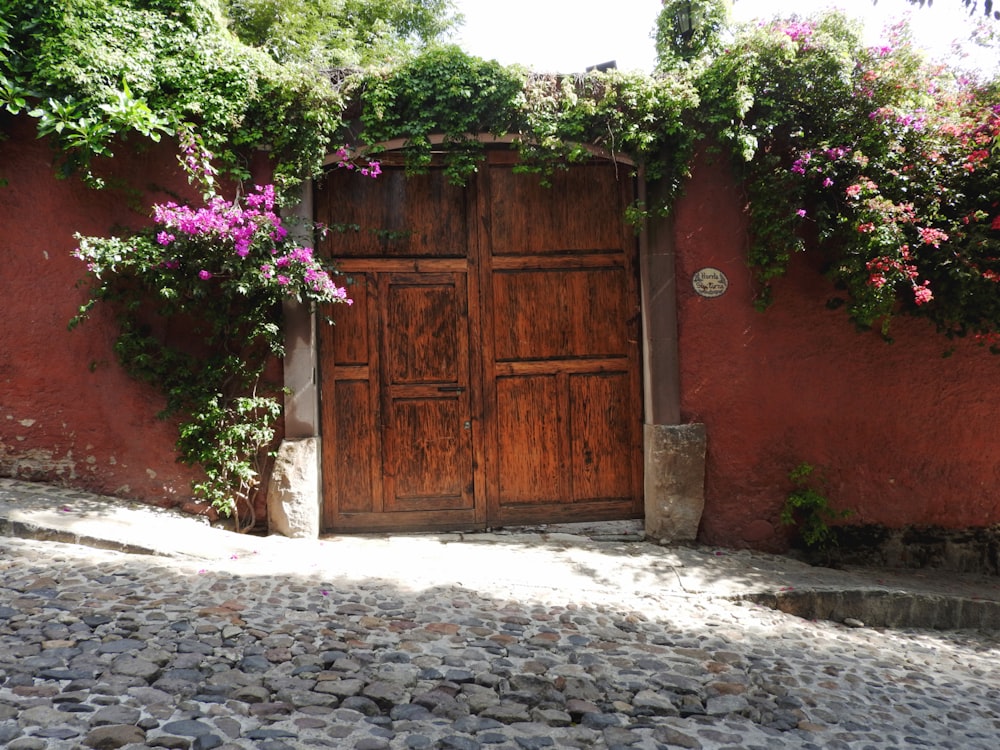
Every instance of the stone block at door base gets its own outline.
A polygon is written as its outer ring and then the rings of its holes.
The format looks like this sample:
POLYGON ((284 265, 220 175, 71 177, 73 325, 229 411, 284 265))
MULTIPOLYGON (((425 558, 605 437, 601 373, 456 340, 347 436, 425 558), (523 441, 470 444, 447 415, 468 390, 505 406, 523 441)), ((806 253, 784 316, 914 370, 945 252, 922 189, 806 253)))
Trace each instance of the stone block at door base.
POLYGON ((285 439, 279 446, 267 494, 268 524, 269 532, 295 538, 318 538, 320 529, 319 475, 318 463, 319 458, 319 438, 285 439))
POLYGON ((665 542, 695 541, 704 507, 706 433, 704 424, 670 425, 648 425, 644 425, 645 462, 644 494, 645 498, 645 526, 647 539, 665 542))

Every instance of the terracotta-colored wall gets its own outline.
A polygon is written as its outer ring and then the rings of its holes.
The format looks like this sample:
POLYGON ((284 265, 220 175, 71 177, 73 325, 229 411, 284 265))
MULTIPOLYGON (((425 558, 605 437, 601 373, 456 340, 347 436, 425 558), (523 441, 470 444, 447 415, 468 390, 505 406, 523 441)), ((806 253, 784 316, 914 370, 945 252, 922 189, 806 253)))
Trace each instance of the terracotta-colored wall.
POLYGON ((155 418, 164 401, 154 388, 133 381, 120 368, 113 352, 114 324, 108 310, 98 306, 90 319, 71 332, 66 325, 87 297, 74 283, 83 276, 83 263, 70 256, 76 245, 72 234, 107 235, 118 225, 139 226, 148 220, 150 202, 167 199, 164 187, 183 195, 191 191, 177 164, 175 146, 167 142, 135 156, 129 144, 120 146, 108 177, 122 179, 145 194, 130 208, 130 197, 120 190, 93 191, 76 178, 56 179, 50 143, 34 138, 34 120, 22 118, 1 123, 9 138, 0 142, 0 176, 9 183, 0 189, 0 301, 3 313, 0 323, 0 476, 59 482, 99 492, 136 498, 159 504, 172 504, 189 498, 192 471, 174 460, 175 425, 155 418))
MULTIPOLYGON (((960 528, 1000 524, 1000 402, 992 393, 1000 359, 969 343, 960 343, 950 358, 941 357, 950 344, 919 320, 899 320, 894 327, 895 344, 886 344, 874 333, 856 333, 842 310, 827 310, 823 302, 835 292, 804 255, 795 259, 790 274, 775 285, 773 306, 762 314, 753 308, 753 283, 746 262, 746 221, 743 203, 726 164, 700 159, 675 215, 682 419, 706 423, 708 436, 707 497, 700 538, 707 543, 784 549, 789 531, 777 522, 792 467, 804 461, 823 468, 834 505, 855 510, 853 522, 891 526, 926 525, 960 528), (689 282, 695 271, 708 265, 725 271, 731 283, 725 296, 713 299, 696 296, 689 282)), ((167 198, 164 188, 184 195, 189 189, 169 143, 136 155, 120 147, 114 174, 146 192, 135 204, 119 191, 93 191, 76 179, 56 180, 50 144, 35 139, 31 119, 0 122, 10 137, 0 145, 0 211, 0 475, 52 481, 167 505, 188 499, 193 471, 175 462, 175 426, 155 418, 164 401, 154 388, 133 381, 118 367, 112 348, 114 327, 107 310, 98 308, 91 319, 71 333, 66 325, 86 296, 73 285, 82 275, 82 264, 71 256, 74 232, 104 236, 117 225, 142 225, 151 202, 167 198)))
POLYGON ((982 527, 1000 522, 1000 402, 995 391, 1000 359, 968 342, 959 342, 950 358, 942 356, 951 344, 924 321, 902 318, 894 324, 892 345, 872 332, 858 333, 843 310, 828 310, 824 303, 836 292, 803 255, 794 258, 790 274, 774 285, 774 303, 764 313, 754 310, 752 278, 746 264, 746 218, 741 198, 725 163, 700 159, 676 214, 675 237, 678 260, 680 373, 682 420, 706 423, 708 440, 706 505, 700 532, 703 542, 783 550, 789 533, 777 518, 790 485, 787 471, 803 461, 824 469, 832 504, 856 511, 850 522, 895 527, 931 525, 949 528, 982 527), (723 270, 731 283, 726 295, 706 299, 693 293, 691 276, 708 265, 723 270))

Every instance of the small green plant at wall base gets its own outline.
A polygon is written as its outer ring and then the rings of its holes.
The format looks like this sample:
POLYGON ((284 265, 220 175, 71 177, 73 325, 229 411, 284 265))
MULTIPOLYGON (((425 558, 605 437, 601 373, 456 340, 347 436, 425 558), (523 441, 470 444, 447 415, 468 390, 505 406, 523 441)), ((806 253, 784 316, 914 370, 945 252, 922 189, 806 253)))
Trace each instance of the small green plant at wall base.
POLYGON ((796 487, 788 494, 779 519, 783 524, 797 526, 799 536, 808 549, 823 550, 836 544, 836 538, 828 522, 848 518, 853 513, 849 510, 837 510, 832 508, 828 499, 815 485, 819 480, 814 478, 815 467, 807 463, 801 463, 789 472, 789 478, 796 487))

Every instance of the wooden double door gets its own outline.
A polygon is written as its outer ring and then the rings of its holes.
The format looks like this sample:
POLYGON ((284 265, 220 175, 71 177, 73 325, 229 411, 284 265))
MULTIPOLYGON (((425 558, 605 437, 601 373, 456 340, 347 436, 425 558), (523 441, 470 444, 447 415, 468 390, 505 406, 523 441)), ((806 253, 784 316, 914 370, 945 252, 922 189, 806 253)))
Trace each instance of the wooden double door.
POLYGON ((453 186, 440 168, 414 177, 387 163, 376 181, 334 170, 315 190, 316 219, 335 227, 319 249, 337 261, 354 303, 320 311, 335 321, 320 332, 320 383, 322 418, 323 526, 328 531, 457 529, 639 517, 642 511, 642 429, 635 232, 624 223, 624 209, 632 196, 631 178, 611 162, 596 162, 556 172, 547 186, 535 175, 516 172, 510 152, 493 152, 466 187, 453 186))

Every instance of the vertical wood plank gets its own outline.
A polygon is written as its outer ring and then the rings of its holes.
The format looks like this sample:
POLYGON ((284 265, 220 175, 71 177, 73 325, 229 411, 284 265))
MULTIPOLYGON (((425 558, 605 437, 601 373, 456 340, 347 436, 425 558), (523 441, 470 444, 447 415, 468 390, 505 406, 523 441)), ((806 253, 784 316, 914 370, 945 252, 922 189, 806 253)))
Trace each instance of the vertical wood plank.
POLYGON ((496 414, 498 445, 499 500, 502 505, 533 503, 558 503, 563 493, 560 467, 564 466, 560 449, 559 385, 556 376, 551 376, 508 377, 497 380, 497 397, 496 414))
POLYGON ((376 315, 371 303, 377 285, 374 276, 360 275, 352 286, 353 305, 324 306, 318 311, 321 317, 330 317, 335 323, 321 323, 318 333, 320 352, 320 379, 323 485, 324 499, 322 511, 323 526, 328 528, 335 524, 337 512, 374 512, 378 511, 381 483, 381 441, 379 423, 377 363, 378 358, 376 330, 373 325, 376 315), (337 375, 346 366, 352 368, 349 375, 337 375))
POLYGON ((340 513, 371 512, 375 511, 373 485, 375 464, 372 457, 376 454, 374 416, 370 408, 371 384, 365 381, 338 381, 334 388, 336 411, 333 429, 325 438, 332 443, 332 452, 336 466, 331 467, 332 491, 337 499, 340 513))
POLYGON ((501 501, 502 489, 500 484, 502 456, 502 445, 499 433, 500 416, 498 406, 499 399, 496 366, 496 333, 503 320, 498 314, 494 303, 496 278, 493 269, 493 242, 494 170, 489 159, 486 168, 478 170, 476 181, 475 219, 469 236, 474 238, 475 261, 478 267, 479 295, 478 300, 481 317, 482 410, 480 414, 481 419, 485 505, 485 524, 492 525, 502 517, 501 501))
POLYGON ((474 522, 479 527, 485 527, 488 521, 487 498, 487 467, 486 434, 484 422, 484 410, 486 367, 483 318, 485 314, 482 294, 483 262, 483 242, 480 230, 480 193, 483 187, 487 170, 482 169, 466 188, 465 214, 468 272, 466 279, 467 287, 466 293, 468 326, 468 352, 469 416, 473 474, 472 489, 474 522))
POLYGON ((621 500, 631 502, 633 489, 632 462, 634 412, 631 406, 631 390, 628 372, 591 375, 574 375, 569 377, 569 412, 574 429, 570 432, 572 442, 569 474, 573 477, 572 501, 621 500))

